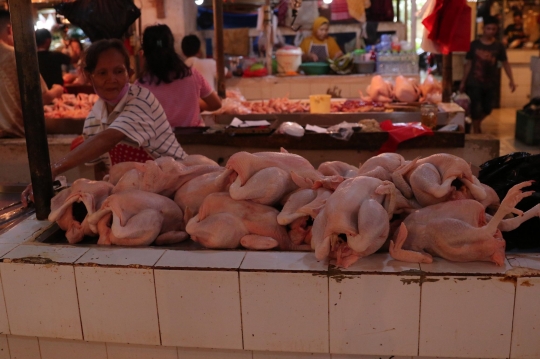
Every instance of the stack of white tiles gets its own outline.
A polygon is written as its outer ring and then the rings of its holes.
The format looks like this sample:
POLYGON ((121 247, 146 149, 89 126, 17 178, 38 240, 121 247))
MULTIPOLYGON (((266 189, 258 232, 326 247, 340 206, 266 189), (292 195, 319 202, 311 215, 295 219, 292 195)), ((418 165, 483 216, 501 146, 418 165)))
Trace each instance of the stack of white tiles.
POLYGON ((387 254, 377 254, 361 260, 346 270, 338 270, 328 263, 316 261, 312 253, 221 251, 189 251, 149 248, 107 248, 92 246, 68 246, 37 243, 32 240, 49 225, 31 218, 0 236, 0 276, 0 359, 129 359, 248 359, 271 359, 314 358, 318 359, 433 358, 540 358, 540 255, 510 255, 503 268, 487 263, 452 263, 439 259, 429 266, 393 261, 387 254))

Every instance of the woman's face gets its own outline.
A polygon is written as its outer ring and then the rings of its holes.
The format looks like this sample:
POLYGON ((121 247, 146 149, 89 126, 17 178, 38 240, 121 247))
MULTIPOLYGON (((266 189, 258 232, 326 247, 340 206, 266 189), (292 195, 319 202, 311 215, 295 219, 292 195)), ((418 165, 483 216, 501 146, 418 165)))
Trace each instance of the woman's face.
POLYGON ((100 54, 95 70, 90 74, 91 81, 100 96, 107 100, 115 100, 126 84, 129 80, 128 71, 125 66, 125 60, 122 54, 115 49, 110 49, 100 54))
POLYGON ((325 24, 321 25, 317 31, 316 32, 316 36, 319 40, 323 41, 324 40, 328 37, 329 26, 326 22, 325 24))

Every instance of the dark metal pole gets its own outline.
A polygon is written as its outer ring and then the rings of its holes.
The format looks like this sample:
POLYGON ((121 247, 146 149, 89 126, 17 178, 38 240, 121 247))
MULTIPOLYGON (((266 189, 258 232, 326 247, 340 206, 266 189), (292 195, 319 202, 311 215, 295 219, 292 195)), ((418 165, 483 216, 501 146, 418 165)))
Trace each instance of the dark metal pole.
POLYGON ((443 81, 442 85, 443 87, 442 102, 451 102, 452 88, 453 76, 452 69, 453 65, 452 64, 452 53, 447 55, 443 55, 443 71, 442 73, 443 81))
POLYGON ((223 27, 223 0, 213 0, 214 29, 215 48, 215 52, 217 71, 217 89, 218 95, 222 98, 226 97, 225 79, 224 66, 224 50, 223 27))
POLYGON ((38 65, 33 21, 31 0, 8 0, 10 10, 16 60, 21 101, 30 171, 34 194, 34 201, 36 208, 36 217, 40 220, 46 219, 50 211, 50 204, 53 193, 52 177, 43 109, 43 104, 40 77, 38 65))

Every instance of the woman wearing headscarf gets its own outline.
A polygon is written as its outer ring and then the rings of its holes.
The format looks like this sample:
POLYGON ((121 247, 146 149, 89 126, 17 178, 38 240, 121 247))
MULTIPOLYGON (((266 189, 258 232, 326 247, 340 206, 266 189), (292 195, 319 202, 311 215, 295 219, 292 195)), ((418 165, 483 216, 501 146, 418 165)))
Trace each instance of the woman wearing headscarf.
POLYGON ((333 60, 344 54, 343 53, 334 38, 328 36, 329 26, 329 20, 324 17, 319 17, 314 20, 312 31, 312 35, 304 39, 300 45, 303 52, 302 60, 305 62, 325 62, 329 59, 333 60))

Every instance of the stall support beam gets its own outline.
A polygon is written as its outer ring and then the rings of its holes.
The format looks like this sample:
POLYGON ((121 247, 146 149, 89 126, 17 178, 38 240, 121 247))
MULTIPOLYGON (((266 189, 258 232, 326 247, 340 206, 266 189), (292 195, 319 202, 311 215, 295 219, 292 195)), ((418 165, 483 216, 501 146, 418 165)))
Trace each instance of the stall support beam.
POLYGON ((23 118, 31 179, 34 193, 34 201, 36 208, 36 216, 38 220, 45 220, 50 212, 50 205, 53 194, 52 176, 43 108, 41 85, 34 31, 31 0, 8 0, 11 17, 11 23, 13 31, 14 45, 23 118))
POLYGON ((453 67, 452 62, 452 53, 443 56, 443 67, 442 78, 443 82, 442 84, 443 88, 442 101, 446 103, 451 102, 452 88, 453 77, 452 68, 453 67))
POLYGON ((215 54, 217 70, 217 89, 218 95, 222 98, 226 97, 225 79, 224 66, 225 68, 224 57, 224 47, 223 24, 223 0, 213 0, 213 8, 215 39, 215 54))

